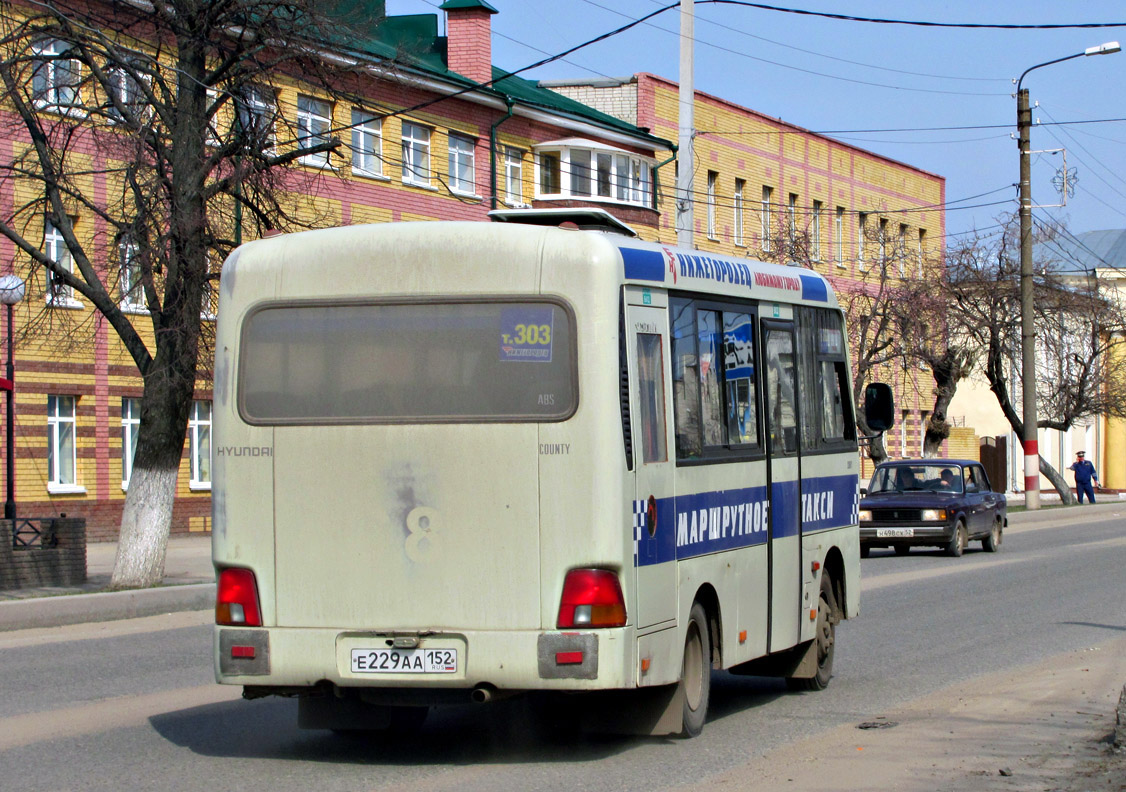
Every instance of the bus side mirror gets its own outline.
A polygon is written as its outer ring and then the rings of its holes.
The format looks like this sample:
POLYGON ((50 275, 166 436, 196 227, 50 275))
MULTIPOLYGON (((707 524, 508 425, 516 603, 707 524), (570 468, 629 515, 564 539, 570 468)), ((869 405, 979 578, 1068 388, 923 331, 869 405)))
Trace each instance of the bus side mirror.
POLYGON ((883 432, 891 428, 894 422, 894 399, 890 386, 884 383, 872 383, 866 386, 864 397, 864 410, 865 420, 870 430, 877 432, 883 432))

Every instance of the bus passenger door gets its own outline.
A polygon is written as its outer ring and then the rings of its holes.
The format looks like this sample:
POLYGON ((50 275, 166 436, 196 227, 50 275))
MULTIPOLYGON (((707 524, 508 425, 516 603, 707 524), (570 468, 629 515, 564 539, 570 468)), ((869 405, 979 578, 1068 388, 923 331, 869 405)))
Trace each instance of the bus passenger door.
POLYGON ((768 652, 779 651, 796 645, 800 639, 800 598, 802 581, 800 521, 799 413, 797 395, 796 362, 793 323, 765 319, 762 324, 763 354, 763 386, 766 437, 768 460, 769 526, 770 626, 768 636, 768 652))
POLYGON ((669 344, 666 294, 627 288, 625 333, 630 401, 629 406, 635 487, 632 510, 636 602, 633 611, 638 629, 676 620, 677 613, 674 511, 673 507, 674 457, 669 447, 672 399, 669 372, 669 344))

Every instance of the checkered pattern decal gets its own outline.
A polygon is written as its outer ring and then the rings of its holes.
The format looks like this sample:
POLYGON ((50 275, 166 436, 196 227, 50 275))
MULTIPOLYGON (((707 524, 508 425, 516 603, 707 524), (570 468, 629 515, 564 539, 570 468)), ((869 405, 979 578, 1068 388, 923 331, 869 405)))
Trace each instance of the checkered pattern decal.
POLYGON ((644 500, 633 500, 633 542, 634 564, 636 567, 638 559, 639 544, 643 534, 642 533, 646 528, 646 522, 647 502, 644 500))

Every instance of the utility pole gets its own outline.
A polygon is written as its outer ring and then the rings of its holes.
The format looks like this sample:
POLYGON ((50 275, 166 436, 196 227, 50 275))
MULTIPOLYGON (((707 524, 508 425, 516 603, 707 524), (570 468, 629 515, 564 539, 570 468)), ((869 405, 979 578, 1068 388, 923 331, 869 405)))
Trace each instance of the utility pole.
POLYGON ((680 25, 679 99, 678 118, 679 129, 678 146, 678 173, 676 197, 676 222, 678 247, 694 248, 693 189, 694 153, 693 148, 694 126, 694 77, 693 73, 694 43, 694 0, 681 0, 680 25))
POLYGON ((1036 400, 1034 296, 1031 215, 1031 180, 1030 143, 1031 111, 1028 88, 1017 88, 1017 123, 1020 158, 1019 207, 1021 276, 1020 281, 1022 374, 1022 411, 1025 484, 1025 505, 1028 510, 1040 508, 1040 486, 1036 400))

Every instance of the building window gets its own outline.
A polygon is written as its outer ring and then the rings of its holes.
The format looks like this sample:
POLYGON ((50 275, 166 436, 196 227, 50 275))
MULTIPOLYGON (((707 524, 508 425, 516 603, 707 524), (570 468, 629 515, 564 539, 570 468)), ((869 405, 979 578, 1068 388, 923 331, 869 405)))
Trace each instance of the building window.
POLYGON ((844 219, 845 211, 844 207, 837 206, 835 211, 834 224, 834 254, 838 267, 845 267, 844 256, 844 219))
POLYGON ((145 85, 140 81, 148 79, 143 76, 139 79, 133 75, 145 68, 143 63, 138 60, 129 62, 127 66, 119 66, 110 69, 108 74, 109 80, 108 88, 111 96, 108 111, 111 117, 120 121, 124 119, 124 115, 118 107, 122 108, 134 118, 143 110, 147 103, 145 92, 145 85))
POLYGON ((796 211, 798 199, 798 194, 788 194, 787 213, 787 240, 790 247, 789 256, 792 259, 796 258, 795 251, 797 240, 797 226, 796 211))
POLYGON ((119 288, 120 294, 120 305, 123 310, 131 312, 146 311, 146 306, 142 280, 138 246, 130 240, 123 238, 118 247, 120 270, 119 288))
POLYGON ((351 114, 352 128, 352 165, 354 173, 366 176, 382 176, 382 135, 381 120, 357 109, 353 109, 351 114))
POLYGON ((541 195, 556 195, 561 194, 561 156, 556 153, 545 152, 538 155, 539 181, 539 191, 541 195))
MULTIPOLYGON (((299 148, 310 148, 331 142, 330 130, 331 126, 332 105, 328 102, 304 95, 298 95, 297 140, 299 148)), ((329 164, 329 150, 304 155, 301 159, 302 163, 322 166, 329 164)))
POLYGON ((474 140, 450 133, 449 137, 448 160, 449 187, 452 191, 471 195, 475 193, 475 145, 474 140))
POLYGON ((707 171, 707 192, 706 196, 707 204, 707 235, 709 239, 716 239, 716 194, 718 177, 718 173, 714 171, 707 171))
POLYGON ((811 229, 810 231, 811 259, 817 262, 821 261, 821 218, 823 213, 824 205, 821 201, 814 200, 812 206, 811 229))
POLYGON ((76 478, 76 396, 48 395, 48 492, 79 491, 76 478))
POLYGON ((735 179, 734 202, 734 244, 741 246, 745 244, 744 236, 745 232, 744 221, 745 223, 745 200, 744 196, 745 188, 745 180, 739 179, 735 179))
MULTIPOLYGON (((68 272, 73 272, 73 260, 70 252, 60 231, 49 221, 45 221, 44 230, 44 255, 68 272)), ((47 290, 46 295, 48 304, 59 306, 73 306, 77 304, 73 296, 73 289, 65 282, 63 278, 49 269, 46 273, 47 290)))
POLYGON ((211 489, 211 464, 212 460, 211 437, 211 401, 193 400, 189 421, 189 453, 191 469, 190 474, 190 488, 195 489, 211 489))
POLYGON ((917 270, 920 277, 924 274, 924 270, 926 239, 926 230, 921 228, 918 231, 917 264, 917 270))
POLYGON ((272 90, 255 86, 244 86, 237 102, 236 118, 239 128, 239 133, 246 138, 248 147, 266 153, 272 153, 275 144, 274 127, 276 108, 272 90))
POLYGON ((900 275, 904 275, 904 262, 908 255, 907 244, 906 240, 908 227, 904 224, 899 224, 896 250, 896 256, 898 260, 898 267, 900 275))
POLYGON ((430 187, 430 143, 431 129, 408 122, 402 122, 402 179, 404 183, 430 187))
POLYGON ((887 242, 888 240, 888 220, 885 218, 880 218, 878 228, 879 265, 884 268, 888 262, 887 242))
POLYGON ((856 252, 856 257, 859 268, 862 272, 865 268, 865 250, 868 213, 861 212, 858 216, 856 252))
POLYGON ((771 250, 771 206, 773 189, 768 186, 763 186, 762 191, 760 219, 761 225, 760 233, 761 237, 761 250, 768 252, 771 250))
POLYGON ((122 490, 127 489, 130 481, 136 449, 140 420, 140 399, 134 398, 121 398, 121 445, 122 477, 122 490))
POLYGON ((523 152, 519 149, 508 146, 505 150, 504 164, 505 172, 505 203, 510 206, 518 207, 525 205, 523 195, 523 173, 522 169, 523 159, 523 152))
POLYGON ((599 148, 595 141, 584 141, 590 146, 580 147, 547 143, 536 151, 536 160, 538 169, 536 198, 565 198, 570 197, 602 202, 617 202, 648 206, 651 201, 650 172, 651 163, 646 159, 614 149, 599 148))
POLYGON ((41 108, 65 111, 78 105, 79 100, 80 64, 78 60, 64 57, 70 45, 55 39, 46 39, 33 44, 32 94, 34 103, 41 108))

